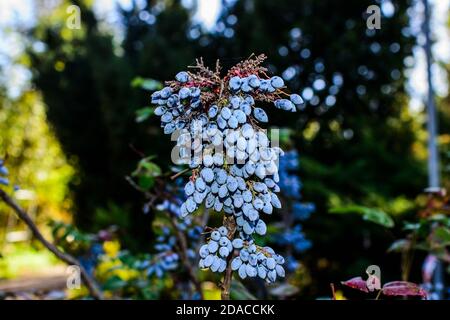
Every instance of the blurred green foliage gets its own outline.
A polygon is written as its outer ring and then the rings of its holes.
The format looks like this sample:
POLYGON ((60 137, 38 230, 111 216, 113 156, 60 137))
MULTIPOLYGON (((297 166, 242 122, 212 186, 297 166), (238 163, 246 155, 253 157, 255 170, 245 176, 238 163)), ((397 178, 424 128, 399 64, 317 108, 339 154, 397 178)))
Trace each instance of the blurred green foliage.
POLYGON ((69 207, 70 203, 68 184, 74 173, 74 169, 62 151, 60 145, 47 121, 46 109, 39 94, 33 91, 26 91, 18 98, 13 100, 0 93, 0 133, 0 155, 7 158, 7 163, 15 182, 22 187, 33 191, 38 204, 47 206, 52 205, 69 207))
MULTIPOLYGON (((70 221, 71 217, 69 213, 72 207, 72 201, 69 184, 75 173, 74 166, 62 151, 61 146, 47 120, 46 109, 39 93, 29 90, 25 91, 17 99, 10 99, 0 87, 0 157, 5 159, 12 178, 12 183, 17 185, 19 189, 15 195, 23 206, 31 212, 38 226, 45 227, 46 220, 55 218, 70 221)), ((23 232, 25 228, 10 209, 0 203, 0 253, 5 253, 15 249, 14 245, 10 246, 6 241, 10 232, 23 232)))

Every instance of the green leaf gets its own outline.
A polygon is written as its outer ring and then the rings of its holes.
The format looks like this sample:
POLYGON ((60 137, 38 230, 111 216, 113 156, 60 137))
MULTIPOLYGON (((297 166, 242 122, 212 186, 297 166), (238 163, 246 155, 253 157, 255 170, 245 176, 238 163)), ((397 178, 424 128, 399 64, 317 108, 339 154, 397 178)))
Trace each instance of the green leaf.
POLYGON ((335 214, 358 214, 362 216, 364 220, 372 222, 383 226, 388 228, 392 228, 394 226, 394 222, 392 218, 385 212, 378 209, 361 206, 355 205, 349 205, 351 206, 346 206, 333 208, 329 210, 330 213, 335 214))
POLYGON ((153 177, 145 176, 144 175, 139 177, 139 185, 142 189, 146 190, 150 189, 154 186, 155 180, 153 177))
POLYGON ((376 209, 371 209, 367 208, 369 209, 364 213, 363 218, 365 220, 370 221, 388 228, 392 228, 394 226, 394 222, 392 218, 386 213, 383 211, 376 209))
POLYGON ((142 168, 146 169, 146 174, 156 177, 161 175, 161 169, 156 163, 146 161, 141 163, 142 168))
POLYGON ((163 86, 161 82, 153 79, 149 79, 140 77, 136 77, 131 83, 132 87, 139 87, 145 90, 149 91, 153 91, 161 89, 163 86))
POLYGON ((450 232, 449 228, 443 227, 439 227, 434 230, 434 235, 437 240, 441 242, 445 246, 450 244, 450 232))
POLYGON ((154 108, 150 107, 145 107, 136 111, 136 122, 140 123, 146 120, 151 116, 154 114, 154 108))
POLYGON ((132 174, 134 176, 140 176, 157 177, 161 175, 162 171, 160 167, 155 163, 151 161, 151 160, 155 158, 155 156, 152 156, 145 158, 140 161, 137 168, 132 174))
POLYGON ((353 213, 363 214, 364 212, 365 207, 354 205, 351 205, 347 206, 331 208, 329 211, 330 213, 335 214, 355 214, 353 213))

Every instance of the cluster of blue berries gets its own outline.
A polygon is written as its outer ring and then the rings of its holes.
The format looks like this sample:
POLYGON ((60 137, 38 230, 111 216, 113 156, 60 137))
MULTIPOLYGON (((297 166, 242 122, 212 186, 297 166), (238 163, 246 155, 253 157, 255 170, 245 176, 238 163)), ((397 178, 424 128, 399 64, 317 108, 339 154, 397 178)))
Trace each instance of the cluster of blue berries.
MULTIPOLYGON (((245 93, 259 92, 264 93, 274 93, 285 86, 284 82, 282 78, 278 76, 274 76, 269 79, 261 79, 255 75, 249 75, 251 76, 243 77, 235 76, 231 78, 229 82, 229 86, 230 90, 234 93, 240 92, 245 93)), ((274 102, 275 107, 282 110, 294 112, 298 109, 302 109, 304 106, 304 102, 300 95, 296 94, 291 94, 289 99, 276 99, 274 102)), ((267 122, 267 117, 264 117, 266 121, 261 122, 267 122)))
MULTIPOLYGON (((282 265, 285 263, 285 259, 280 255, 276 254, 272 248, 268 247, 262 247, 256 246, 253 242, 251 244, 241 249, 238 256, 233 259, 231 265, 232 270, 237 270, 239 275, 243 280, 247 277, 254 277, 258 276, 259 278, 264 279, 269 283, 276 281, 277 277, 285 277, 285 271, 282 265)), ((241 239, 236 239, 233 241, 238 241, 241 239)))
POLYGON ((176 94, 171 87, 166 87, 152 94, 151 103, 157 106, 155 110, 155 114, 161 117, 162 126, 165 134, 172 134, 176 129, 180 130, 186 127, 189 122, 189 118, 194 114, 196 114, 196 110, 200 109, 201 102, 200 99, 200 89, 197 87, 183 87, 176 94))
POLYGON ((230 231, 225 225, 212 231, 207 243, 200 248, 200 256, 199 267, 222 273, 230 262, 241 278, 258 276, 270 283, 284 276, 283 257, 278 255, 269 247, 261 247, 255 244, 253 238, 253 234, 266 235, 267 225, 260 217, 262 213, 270 215, 274 208, 281 208, 281 203, 276 193, 280 192, 280 177, 278 173, 278 160, 283 151, 278 147, 271 147, 269 138, 264 130, 260 129, 256 124, 268 122, 268 116, 264 110, 255 106, 255 101, 272 101, 276 108, 293 112, 303 107, 303 101, 299 95, 292 94, 289 99, 280 99, 284 85, 284 80, 277 76, 267 79, 261 78, 257 73, 243 76, 235 74, 229 75, 215 86, 201 74, 188 73, 184 71, 175 76, 176 81, 168 82, 168 86, 152 94, 152 103, 156 105, 155 114, 161 117, 162 126, 166 134, 172 134, 177 130, 178 163, 187 163, 192 171, 192 175, 184 188, 186 200, 180 207, 181 217, 187 217, 203 204, 208 209, 212 209, 234 219, 236 227, 230 231))
POLYGON ((7 186, 9 185, 9 181, 7 177, 9 173, 7 169, 4 165, 4 160, 0 159, 0 184, 3 185, 7 186))
POLYGON ((200 248, 199 252, 200 256, 199 267, 203 269, 208 268, 213 272, 223 272, 226 268, 227 264, 226 260, 229 255, 233 252, 233 246, 232 242, 228 239, 228 231, 226 227, 222 226, 216 230, 212 231, 210 237, 209 241, 200 248))

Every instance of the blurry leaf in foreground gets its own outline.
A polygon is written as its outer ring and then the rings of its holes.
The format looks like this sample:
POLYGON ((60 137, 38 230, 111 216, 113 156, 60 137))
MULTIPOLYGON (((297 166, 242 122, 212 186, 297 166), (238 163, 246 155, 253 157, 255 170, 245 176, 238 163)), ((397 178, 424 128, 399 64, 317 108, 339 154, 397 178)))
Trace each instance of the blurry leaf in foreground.
POLYGON ((370 221, 385 227, 391 228, 394 226, 394 222, 392 218, 385 212, 378 209, 370 208, 362 206, 353 205, 347 206, 332 208, 329 212, 333 214, 358 214, 362 216, 364 220, 370 221))
POLYGON ((244 286, 241 282, 234 280, 233 280, 231 284, 231 299, 234 300, 256 300, 256 299, 244 286))
POLYGON ((289 297, 295 295, 299 292, 299 288, 288 283, 278 283, 273 286, 269 288, 269 293, 274 296, 281 298, 289 297))

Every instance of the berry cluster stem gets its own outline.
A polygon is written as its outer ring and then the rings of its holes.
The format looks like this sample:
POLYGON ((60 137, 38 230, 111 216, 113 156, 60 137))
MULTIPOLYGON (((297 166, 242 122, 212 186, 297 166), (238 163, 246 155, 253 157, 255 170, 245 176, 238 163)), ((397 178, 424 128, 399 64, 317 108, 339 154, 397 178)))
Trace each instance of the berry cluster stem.
MULTIPOLYGON (((227 267, 226 267, 224 279, 222 284, 221 297, 222 300, 230 300, 230 290, 232 278, 232 274, 233 272, 231 266, 231 262, 234 258, 234 254, 230 254, 227 259, 227 267)), ((229 231, 228 237, 231 242, 235 238, 235 234, 237 226, 236 223, 234 215, 229 215, 231 216, 226 215, 223 220, 223 224, 229 231)))

